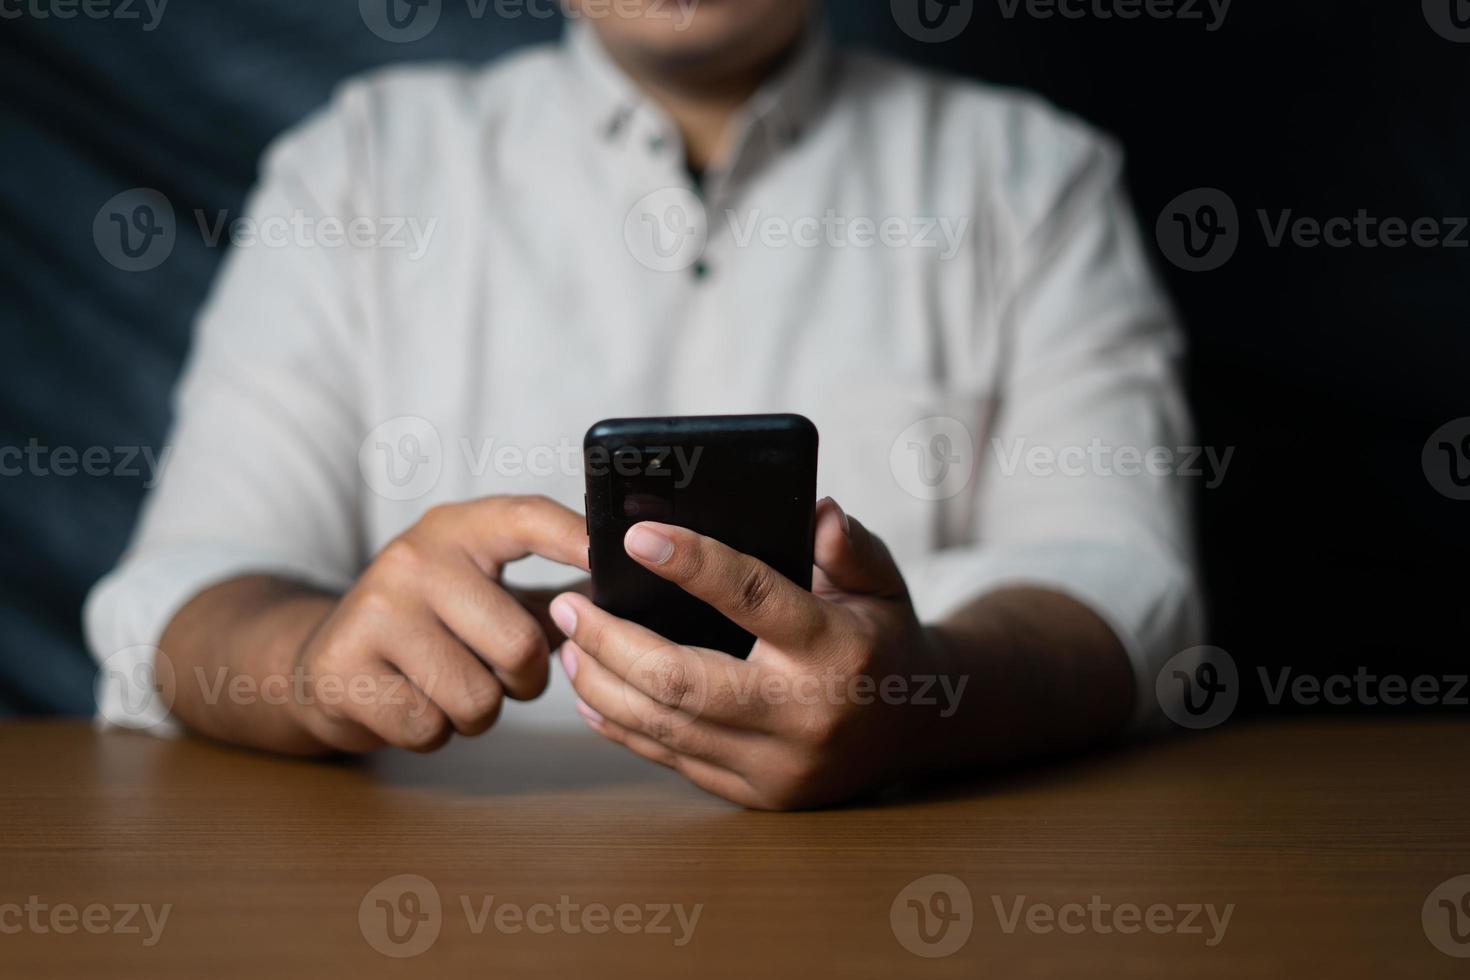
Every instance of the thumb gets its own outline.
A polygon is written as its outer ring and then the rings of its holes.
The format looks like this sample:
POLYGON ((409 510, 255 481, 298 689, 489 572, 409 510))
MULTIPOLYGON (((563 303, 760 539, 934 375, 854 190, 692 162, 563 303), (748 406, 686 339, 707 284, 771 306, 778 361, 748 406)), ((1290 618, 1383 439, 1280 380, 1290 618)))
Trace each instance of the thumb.
MULTIPOLYGON (((900 573, 885 544, 857 521, 850 518, 832 498, 826 497, 817 504, 814 555, 815 565, 835 591, 893 599, 907 598, 907 589, 900 573)), ((815 585, 814 591, 821 592, 820 579, 815 585)))

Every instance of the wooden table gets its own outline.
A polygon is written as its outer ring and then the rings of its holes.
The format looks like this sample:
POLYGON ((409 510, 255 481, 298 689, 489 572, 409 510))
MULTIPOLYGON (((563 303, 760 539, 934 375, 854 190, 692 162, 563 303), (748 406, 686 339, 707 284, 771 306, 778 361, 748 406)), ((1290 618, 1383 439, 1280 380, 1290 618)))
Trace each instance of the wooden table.
MULTIPOLYGON (((390 752, 362 763, 327 764, 278 759, 198 742, 95 732, 76 722, 0 725, 0 977, 374 977, 379 976, 736 977, 1407 977, 1470 976, 1470 959, 1450 957, 1431 943, 1422 914, 1436 886, 1470 870, 1470 727, 1457 721, 1404 720, 1248 723, 848 810, 792 814, 744 813, 591 736, 498 731, 425 758, 390 752), (1206 915, 1231 907, 1223 932, 1206 915)), ((1431 900, 1428 920, 1443 933, 1452 908, 1431 900)))

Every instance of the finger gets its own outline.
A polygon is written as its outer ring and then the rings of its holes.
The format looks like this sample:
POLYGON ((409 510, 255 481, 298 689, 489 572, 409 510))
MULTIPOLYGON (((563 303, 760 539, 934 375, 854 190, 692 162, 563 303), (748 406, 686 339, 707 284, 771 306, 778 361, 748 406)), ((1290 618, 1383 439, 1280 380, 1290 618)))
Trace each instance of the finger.
POLYGON ((750 633, 779 647, 804 649, 813 643, 826 628, 828 612, 817 597, 758 560, 686 528, 652 522, 642 522, 631 527, 625 537, 625 549, 632 558, 661 577, 670 580, 694 596, 703 599, 750 633))
POLYGON ((351 753, 365 753, 381 748, 387 744, 382 738, 360 723, 345 716, 335 717, 321 711, 315 711, 304 714, 305 723, 311 735, 321 743, 336 751, 351 753))
POLYGON ((678 645, 642 626, 611 615, 580 594, 564 594, 552 602, 551 614, 561 629, 588 655, 621 680, 666 708, 728 726, 750 730, 762 730, 770 710, 760 695, 763 667, 717 651, 678 645))
POLYGON ((434 566, 429 571, 430 580, 424 590, 434 614, 471 651, 490 668, 508 695, 516 700, 530 700, 544 692, 548 681, 550 645, 544 627, 517 599, 498 584, 484 575, 471 561, 464 559, 461 564, 455 562, 434 566))
POLYGON ((646 759, 675 770, 700 789, 739 805, 753 808, 759 806, 758 796, 746 780, 738 774, 708 761, 681 754, 661 743, 637 732, 631 731, 579 704, 577 709, 591 729, 607 739, 623 746, 646 759))
POLYGON ((489 729, 498 718, 505 692, 501 683, 478 657, 438 621, 424 617, 418 623, 380 642, 386 659, 449 720, 455 730, 464 735, 478 735, 489 729))
POLYGON ((533 554, 587 571, 589 543, 584 516, 542 496, 497 496, 446 507, 445 525, 492 578, 506 564, 533 554))
POLYGON ((678 752, 729 767, 749 753, 749 740, 759 736, 723 726, 676 709, 670 709, 627 683, 580 649, 574 641, 568 641, 560 648, 563 666, 581 701, 606 718, 626 729, 640 733, 678 752))
POLYGON ((902 598, 907 596, 907 590, 901 574, 885 544, 857 521, 850 518, 831 497, 818 502, 814 550, 815 563, 827 582, 837 591, 883 598, 902 598))
POLYGON ((536 619, 552 648, 559 646, 566 638, 549 614, 550 602, 558 595, 564 592, 576 592, 583 595, 591 595, 591 580, 584 578, 563 587, 554 589, 530 588, 520 588, 501 584, 503 588, 510 594, 536 619))
POLYGON ((385 660, 379 660, 369 678, 374 688, 366 696, 352 691, 350 678, 345 707, 345 714, 377 735, 384 743, 417 752, 430 752, 440 747, 452 736, 453 728, 445 713, 415 684, 385 660))

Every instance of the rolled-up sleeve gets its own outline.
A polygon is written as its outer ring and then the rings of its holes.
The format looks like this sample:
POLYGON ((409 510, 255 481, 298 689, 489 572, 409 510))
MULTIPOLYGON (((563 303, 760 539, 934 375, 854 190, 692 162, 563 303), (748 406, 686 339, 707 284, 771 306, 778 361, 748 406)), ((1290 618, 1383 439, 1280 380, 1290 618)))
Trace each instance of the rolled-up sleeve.
POLYGON ((161 478, 147 498, 133 538, 117 567, 92 588, 83 613, 87 641, 99 664, 98 718, 107 724, 166 732, 172 728, 157 689, 185 679, 155 677, 149 667, 168 623, 185 603, 211 585, 248 573, 274 573, 331 589, 348 585, 360 564, 357 452, 361 426, 357 404, 364 315, 358 305, 361 256, 350 245, 306 232, 324 221, 347 222, 355 212, 346 161, 353 158, 350 93, 340 103, 276 145, 265 157, 261 181, 246 209, 246 225, 252 236, 233 245, 196 326, 194 344, 174 398, 175 419, 166 444, 161 478))
MULTIPOLYGON (((1048 137, 1017 164, 1044 174, 1014 175, 1020 187, 1002 201, 1011 235, 997 280, 1005 285, 997 322, 1006 349, 994 416, 976 435, 976 475, 969 501, 975 544, 938 552, 913 570, 910 586, 929 616, 938 615, 988 591, 1021 583, 1051 588, 1084 603, 1112 628, 1130 656, 1137 680, 1135 727, 1147 727, 1162 717, 1154 680, 1167 659, 1198 642, 1203 617, 1194 570, 1188 469, 1199 463, 1180 381, 1182 335, 1149 266, 1121 180, 1121 156, 1111 143, 1073 123, 1057 129, 1048 123, 1048 137)), ((1026 133, 1018 133, 1015 146, 1028 147, 1026 133)))

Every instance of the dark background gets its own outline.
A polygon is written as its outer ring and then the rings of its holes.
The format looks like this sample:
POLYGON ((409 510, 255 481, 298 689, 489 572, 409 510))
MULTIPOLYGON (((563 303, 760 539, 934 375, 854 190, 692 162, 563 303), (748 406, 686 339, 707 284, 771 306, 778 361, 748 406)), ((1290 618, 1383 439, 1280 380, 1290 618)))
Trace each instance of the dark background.
MULTIPOLYGON (((1428 24, 1437 0, 1415 3, 1236 0, 1216 32, 1201 21, 1005 17, 999 0, 978 0, 968 30, 945 44, 918 43, 898 29, 886 0, 839 0, 828 5, 839 37, 926 64, 1034 90, 1121 137, 1129 152, 1131 188, 1149 241, 1160 210, 1180 192, 1205 185, 1226 191, 1241 212, 1240 249, 1220 270, 1188 273, 1159 258, 1193 341, 1192 394, 1204 444, 1236 449, 1223 485, 1200 493, 1201 541, 1214 622, 1210 638, 1240 661, 1313 671, 1466 672, 1470 618, 1462 561, 1470 550, 1470 505, 1437 493, 1420 462, 1427 438, 1444 422, 1470 414, 1470 248, 1268 248, 1255 209, 1309 216, 1449 217, 1470 215, 1470 45, 1443 38, 1428 24)), ((169 419, 169 395, 189 340, 190 323, 222 255, 199 236, 192 211, 238 213, 266 141, 324 102, 339 79, 389 61, 449 58, 478 61, 561 32, 557 19, 472 17, 466 0, 445 0, 441 24, 421 42, 389 44, 368 31, 353 0, 172 0, 153 32, 137 20, 4 16, 0 30, 0 446, 161 446, 169 419), (177 246, 153 272, 125 273, 104 262, 92 240, 92 220, 109 197, 136 186, 161 190, 179 213, 177 246)), ((90 713, 93 669, 79 634, 81 598, 120 554, 144 491, 143 476, 0 476, 0 713, 90 713)), ((1260 701, 1259 685, 1245 684, 1246 704, 1260 701)))

